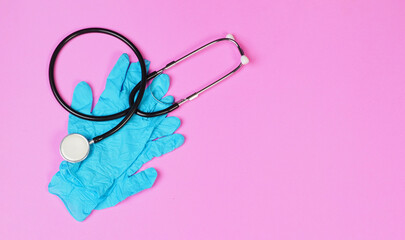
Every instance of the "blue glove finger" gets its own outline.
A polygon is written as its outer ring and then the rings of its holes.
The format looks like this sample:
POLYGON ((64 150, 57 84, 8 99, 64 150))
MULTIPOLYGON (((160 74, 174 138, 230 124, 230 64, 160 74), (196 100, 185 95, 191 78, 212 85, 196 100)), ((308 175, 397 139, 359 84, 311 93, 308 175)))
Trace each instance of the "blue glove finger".
POLYGON ((180 134, 172 134, 172 135, 160 138, 147 144, 146 147, 146 154, 149 160, 150 160, 155 157, 159 157, 164 154, 170 152, 179 147, 184 143, 184 136, 180 134))
POLYGON ((154 79, 150 86, 150 88, 154 97, 159 100, 161 100, 163 97, 168 91, 170 84, 170 79, 168 75, 166 74, 162 74, 160 75, 154 79))
POLYGON ((154 111, 156 106, 158 104, 162 105, 162 109, 169 106, 169 104, 165 104, 161 102, 162 97, 167 93, 169 88, 170 82, 169 76, 165 74, 161 74, 155 78, 151 84, 146 90, 145 94, 142 100, 140 107, 141 110, 146 112, 150 112, 154 111))
POLYGON ((111 189, 107 195, 106 199, 97 205, 96 210, 100 210, 114 206, 120 202, 133 195, 141 191, 152 187, 157 177, 157 171, 153 168, 149 168, 132 176, 128 176, 124 174, 119 177, 121 178, 117 180, 117 184, 111 189))
POLYGON ((181 123, 180 119, 176 117, 172 116, 173 117, 168 117, 163 120, 154 130, 151 135, 150 140, 154 140, 158 138, 159 138, 172 134, 180 127, 181 123))
POLYGON ((120 100, 120 95, 122 86, 128 71, 129 64, 130 64, 128 55, 124 53, 120 57, 109 75, 107 79, 106 86, 97 103, 93 110, 93 114, 97 116, 112 114, 125 109, 129 104, 121 99, 120 100))
POLYGON ((167 104, 171 105, 174 101, 174 97, 170 95, 168 96, 167 96, 163 98, 160 100, 160 104, 164 104, 165 106, 163 107, 167 107, 167 104))
MULTIPOLYGON (((76 110, 85 114, 91 114, 91 111, 93 99, 92 91, 89 85, 85 82, 80 82, 76 87, 73 94, 72 102, 71 107, 76 110)), ((68 130, 69 134, 74 133, 79 133, 87 137, 91 137, 92 133, 92 128, 88 127, 88 122, 85 122, 77 117, 71 114, 69 114, 68 130), (80 122, 83 124, 78 124, 80 122)))
MULTIPOLYGON (((132 90, 141 80, 141 76, 142 76, 141 72, 141 68, 139 62, 135 62, 137 63, 131 63, 131 65, 130 65, 124 82, 122 87, 122 91, 121 94, 124 94, 128 98, 132 90)), ((147 72, 148 72, 150 64, 150 61, 146 60, 145 59, 146 71, 147 72)))
POLYGON ((127 175, 129 176, 133 174, 139 170, 143 165, 151 160, 155 157, 159 157, 174 150, 179 147, 184 143, 184 136, 180 134, 173 134, 168 136, 157 139, 158 140, 148 142, 146 146, 141 154, 135 162, 129 167, 127 171, 127 175))
POLYGON ((93 97, 92 91, 90 87, 86 82, 83 81, 76 85, 73 95, 73 97, 71 107, 76 110, 82 113, 86 114, 90 114, 91 112, 93 97))
POLYGON ((65 175, 61 172, 57 172, 53 177, 51 181, 48 186, 48 191, 52 194, 57 195, 61 199, 69 199, 72 201, 63 201, 67 209, 72 216, 78 221, 83 221, 91 212, 97 204, 91 201, 83 201, 82 194, 75 194, 76 192, 80 192, 80 189, 86 189, 81 183, 76 180, 75 184, 71 184, 67 185, 65 181, 73 180, 68 176, 65 175), (80 202, 83 203, 79 206, 74 202, 80 202), (68 177, 68 179, 65 178, 68 177))
POLYGON ((124 81, 126 77, 129 65, 130 64, 129 57, 126 53, 125 53, 120 56, 120 57, 112 70, 108 76, 105 89, 103 93, 104 93, 105 91, 107 96, 100 95, 103 97, 118 97, 123 85, 124 81))
POLYGON ((174 97, 170 95, 168 96, 167 96, 163 98, 158 101, 157 102, 157 103, 154 109, 156 111, 167 108, 168 106, 172 105, 172 104, 174 101, 174 97))
MULTIPOLYGON (((150 106, 150 112, 159 111, 164 109, 170 106, 171 106, 174 101, 174 97, 170 95, 158 100, 154 98, 154 102, 153 103, 151 102, 149 106, 150 106)), ((162 115, 165 117, 168 115, 166 114, 167 115, 162 115)))

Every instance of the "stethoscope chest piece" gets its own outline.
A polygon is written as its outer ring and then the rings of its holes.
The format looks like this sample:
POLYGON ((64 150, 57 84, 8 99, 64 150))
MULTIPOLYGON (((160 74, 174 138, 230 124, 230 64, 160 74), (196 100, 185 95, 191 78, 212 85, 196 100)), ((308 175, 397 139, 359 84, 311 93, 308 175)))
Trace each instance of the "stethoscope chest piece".
POLYGON ((60 153, 61 155, 66 161, 74 163, 79 162, 83 160, 88 156, 90 148, 90 145, 88 141, 83 135, 77 134, 68 134, 62 141, 60 145, 60 153))

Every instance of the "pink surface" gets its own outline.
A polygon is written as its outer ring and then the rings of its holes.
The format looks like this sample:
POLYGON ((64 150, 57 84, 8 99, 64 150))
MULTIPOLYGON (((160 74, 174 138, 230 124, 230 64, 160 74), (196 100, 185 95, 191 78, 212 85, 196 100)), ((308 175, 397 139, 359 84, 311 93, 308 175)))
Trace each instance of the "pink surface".
MULTIPOLYGON (((271 1, 265 0, 249 1, 215 0, 199 1, 20 1, 2 0, 0 4, 0 72, 1 76, 0 113, 0 239, 404 239, 405 233, 405 67, 405 1, 271 1), (135 42, 146 58, 152 61, 151 69, 155 69, 207 41, 233 33, 245 49, 252 62, 236 75, 209 92, 172 114, 182 118, 181 132, 187 139, 181 148, 147 164, 158 169, 159 177, 154 187, 128 199, 114 208, 94 212, 83 224, 74 220, 57 197, 48 193, 47 186, 61 161, 58 151, 59 142, 67 132, 67 114, 56 102, 49 88, 47 73, 50 56, 57 43, 70 32, 90 26, 108 27, 122 33, 135 42)), ((58 85, 69 102, 75 85, 82 80, 89 81, 97 97, 102 92, 107 75, 120 54, 129 50, 119 42, 106 36, 93 35, 74 40, 61 55, 57 71, 58 85)), ((167 72, 173 81, 170 91, 178 100, 235 65, 239 57, 230 44, 223 44, 167 72)))

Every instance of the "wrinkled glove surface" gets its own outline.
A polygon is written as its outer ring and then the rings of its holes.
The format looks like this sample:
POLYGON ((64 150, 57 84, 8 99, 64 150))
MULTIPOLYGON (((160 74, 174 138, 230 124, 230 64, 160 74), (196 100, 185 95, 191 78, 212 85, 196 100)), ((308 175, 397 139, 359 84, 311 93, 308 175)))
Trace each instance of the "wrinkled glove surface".
MULTIPOLYGON (((59 170, 52 179, 49 185, 49 192, 56 195, 61 199, 72 216, 78 221, 82 221, 95 209, 101 209, 113 206, 128 197, 152 186, 157 176, 156 170, 152 168, 136 173, 144 164, 153 158, 174 150, 183 144, 184 138, 181 134, 174 134, 180 125, 180 120, 176 117, 166 117, 166 115, 152 118, 143 118, 135 114, 126 125, 115 134, 91 146, 89 155, 84 161, 77 163, 62 162, 59 170)), ((97 104, 91 113, 93 97, 90 86, 84 82, 79 83, 76 87, 73 95, 72 108, 86 114, 101 115, 106 115, 121 111, 129 107, 128 98, 132 89, 141 79, 141 71, 139 63, 130 63, 128 55, 124 53, 119 59, 108 77, 105 89, 101 95, 97 104)), ((148 112, 158 111, 167 107, 174 101, 172 96, 162 97, 167 93, 170 83, 168 75, 162 74, 155 78, 152 83, 146 90, 139 108, 143 111, 148 112)), ((69 114, 68 133, 78 133, 90 139, 106 132, 118 124, 123 118, 103 122, 87 121, 69 114)), ((147 68, 149 68, 149 62, 145 61, 147 68)))

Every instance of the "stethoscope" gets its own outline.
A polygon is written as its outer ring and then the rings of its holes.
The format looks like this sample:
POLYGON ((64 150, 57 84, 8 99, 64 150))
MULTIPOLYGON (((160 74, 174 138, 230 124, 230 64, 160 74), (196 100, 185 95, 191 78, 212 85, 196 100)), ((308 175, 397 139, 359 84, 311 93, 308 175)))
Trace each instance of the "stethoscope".
POLYGON ((198 97, 202 93, 213 87, 226 78, 230 76, 240 69, 244 65, 249 64, 249 60, 244 54, 244 52, 231 34, 229 34, 224 38, 220 38, 210 42, 191 52, 176 60, 169 63, 164 67, 147 75, 145 62, 141 54, 132 42, 122 35, 112 30, 101 28, 87 28, 72 33, 63 39, 57 46, 52 55, 49 67, 49 80, 52 91, 55 97, 62 107, 74 116, 87 120, 94 121, 107 121, 119 118, 124 117, 116 126, 107 132, 90 140, 86 139, 83 135, 75 133, 67 135, 62 141, 60 145, 60 155, 67 161, 74 163, 82 161, 88 156, 90 149, 90 145, 99 142, 115 133, 125 125, 134 114, 144 117, 154 117, 166 114, 175 110, 181 105, 198 97), (62 48, 71 40, 76 37, 88 33, 101 33, 113 36, 119 39, 132 49, 136 56, 140 64, 142 77, 140 82, 132 89, 129 98, 129 108, 120 112, 111 115, 99 116, 88 115, 77 111, 69 106, 62 98, 58 92, 55 84, 54 71, 55 62, 58 55, 62 48), (148 113, 140 111, 138 107, 143 97, 146 86, 146 82, 154 78, 173 66, 206 48, 221 41, 229 41, 235 44, 241 56, 239 65, 224 76, 215 81, 198 91, 162 110, 148 113), (137 92, 138 96, 134 99, 137 92))

